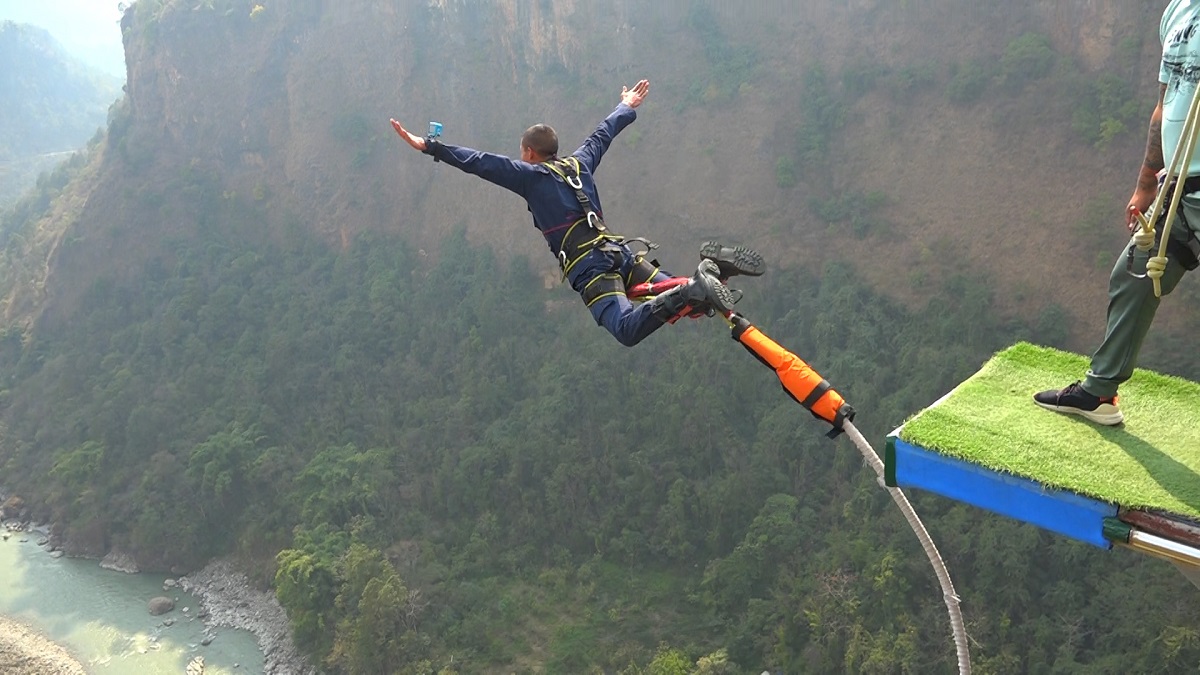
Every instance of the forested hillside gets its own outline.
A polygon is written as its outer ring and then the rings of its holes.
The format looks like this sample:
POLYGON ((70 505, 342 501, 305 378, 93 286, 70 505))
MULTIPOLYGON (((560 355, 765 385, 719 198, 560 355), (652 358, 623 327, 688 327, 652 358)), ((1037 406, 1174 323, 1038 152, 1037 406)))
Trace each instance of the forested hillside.
POLYGON ((25 190, 33 185, 40 172, 48 171, 105 128, 108 107, 120 96, 120 81, 91 69, 69 56, 49 34, 38 28, 0 20, 0 109, 0 209, 7 207, 25 190))
MULTIPOLYGON (((129 551, 143 568, 188 570, 219 554, 239 557, 287 608, 299 644, 331 672, 953 673, 954 654, 940 592, 916 541, 850 443, 830 440, 716 320, 681 321, 629 351, 598 328, 557 276, 518 199, 398 145, 385 120, 440 118, 455 141, 508 152, 527 123, 552 112, 564 137, 582 137, 639 75, 653 79, 649 103, 606 156, 600 179, 610 222, 662 241, 661 262, 684 271, 702 237, 722 235, 770 252, 769 275, 745 282, 740 310, 814 365, 859 411, 858 426, 875 441, 1017 339, 1070 347, 1098 325, 1103 279, 1121 238, 1115 218, 1142 151, 1157 23, 1151 10, 1101 2, 1068 17, 1052 2, 813 3, 809 13, 763 3, 733 17, 722 2, 293 2, 138 0, 123 21, 130 62, 129 92, 87 154, 49 176, 0 221, 6 323, 0 338, 0 480, 77 555, 129 551), (872 30, 871 49, 849 37, 872 30)), ((962 594, 976 673, 1191 672, 1200 664, 1200 611, 1193 588, 1167 564, 1122 551, 1107 553, 928 495, 912 494, 962 594)), ((1195 292, 1185 280, 1150 352, 1150 365, 1197 379, 1195 292)))

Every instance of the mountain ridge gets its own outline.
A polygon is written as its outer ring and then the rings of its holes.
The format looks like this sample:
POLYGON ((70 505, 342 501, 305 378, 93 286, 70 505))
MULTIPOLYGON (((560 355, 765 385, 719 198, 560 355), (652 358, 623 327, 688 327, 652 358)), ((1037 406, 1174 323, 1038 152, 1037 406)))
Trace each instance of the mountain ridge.
MULTIPOLYGON (((225 11, 193 11, 186 2, 138 2, 123 19, 130 70, 126 112, 110 171, 156 176, 138 189, 168 204, 177 200, 163 180, 189 171, 211 174, 219 191, 260 202, 272 232, 301 216, 335 246, 368 229, 413 231, 432 249, 432 233, 464 223, 472 239, 511 253, 539 248, 519 200, 428 163, 399 144, 385 124, 390 115, 422 127, 426 117, 444 121, 448 141, 515 155, 516 136, 529 122, 545 120, 557 125, 565 146, 578 141, 616 102, 620 85, 646 75, 653 90, 635 125, 616 141, 599 176, 610 218, 627 235, 645 234, 666 244, 668 266, 683 268, 697 239, 722 235, 772 251, 777 265, 803 264, 814 248, 861 261, 858 272, 910 304, 921 298, 921 281, 897 282, 942 247, 950 269, 975 269, 997 277, 1006 312, 1035 312, 1054 300, 1092 333, 1103 302, 1104 271, 1088 259, 1120 245, 1119 208, 1140 158, 1142 115, 1100 151, 1072 135, 1067 104, 1054 109, 1038 104, 1047 87, 1036 82, 1010 94, 993 82, 989 98, 965 105, 948 104, 942 92, 951 73, 1000 56, 1026 26, 1054 29, 1046 36, 1062 62, 1078 62, 1076 79, 1088 78, 1086 68, 1108 67, 1135 43, 1137 72, 1147 73, 1154 51, 1151 11, 1108 1, 1071 14, 1049 1, 1005 10, 971 5, 956 13, 935 3, 903 11, 875 1, 851 8, 817 3, 807 17, 767 3, 740 16, 717 3, 666 1, 647 11, 636 2, 617 2, 611 16, 580 3, 505 2, 483 7, 454 2, 339 6, 313 1, 259 11, 249 2, 227 2, 225 11), (794 156, 805 125, 803 78, 814 66, 826 69, 826 94, 840 98, 839 125, 828 130, 833 148, 786 187, 778 186, 778 163, 794 156), (887 233, 845 236, 846 226, 813 216, 812 202, 857 192, 883 194, 887 233), (1073 258, 1089 265, 1059 299, 1029 292, 1027 269, 1047 277, 1073 258), (1111 204, 1111 230, 1078 237, 1054 235, 1084 216, 1079 205, 1093 199, 1111 204), (867 60, 838 36, 858 20, 883 39, 884 58, 867 60), (951 24, 941 48, 903 37, 935 13, 951 24), (872 90, 847 95, 848 71, 876 67, 872 90), (969 43, 973 60, 936 63, 969 43), (932 72, 906 89, 902 78, 922 68, 932 72), (1002 33, 985 29, 1007 13, 1010 28, 1002 33), (360 44, 352 53, 334 49, 342 40, 360 44), (784 38, 764 42, 753 31, 784 38), (993 220, 992 227, 963 225, 993 220)), ((164 219, 118 205, 112 213, 87 213, 83 220, 154 232, 164 219)), ((1128 72, 1128 97, 1149 106, 1153 78, 1128 72)), ((172 220, 194 222, 196 214, 178 213, 172 220)))
POLYGON ((107 110, 120 93, 120 84, 116 79, 91 68, 72 56, 46 31, 34 26, 3 20, 0 24, 0 62, 6 65, 0 76, 0 145, 0 208, 14 201, 22 191, 32 186, 40 173, 49 170, 66 156, 83 147, 89 138, 99 135, 106 125, 107 110))
MULTIPOLYGON (((855 453, 832 446, 716 320, 682 321, 631 352, 616 344, 562 287, 520 200, 410 150, 385 121, 444 122, 447 141, 508 153, 531 121, 554 123, 568 148, 615 106, 621 85, 649 76, 651 96, 605 158, 600 182, 609 225, 658 240, 668 269, 685 270, 698 240, 721 236, 768 253, 771 273, 747 283, 740 309, 812 364, 860 410, 856 425, 876 439, 971 374, 988 355, 1018 339, 1063 344, 1096 325, 1131 164, 1140 159, 1154 42, 1150 9, 1116 3, 909 2, 781 3, 466 1, 248 3, 240 0, 139 0, 123 17, 130 81, 103 137, 41 185, 0 228, 8 326, 0 334, 0 463, 6 484, 70 556, 128 552, 142 569, 185 571, 218 554, 244 556, 256 581, 275 590, 300 645, 331 672, 678 672, 735 670, 952 672, 939 597, 912 539, 855 453)), ((1194 606, 1175 602, 1186 582, 1160 562, 1084 553, 1071 542, 928 496, 916 496, 970 610, 979 670, 1184 668, 1199 661, 1194 606)), ((1183 311, 1172 366, 1198 372, 1183 311)))

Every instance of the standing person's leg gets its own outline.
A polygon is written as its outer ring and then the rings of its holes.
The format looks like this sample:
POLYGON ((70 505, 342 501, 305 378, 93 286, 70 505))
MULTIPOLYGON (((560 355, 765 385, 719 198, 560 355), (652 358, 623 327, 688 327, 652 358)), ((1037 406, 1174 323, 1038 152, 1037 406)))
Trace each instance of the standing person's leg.
MULTIPOLYGON (((1100 398, 1116 397, 1119 385, 1131 378, 1145 338, 1151 326, 1161 299, 1155 296, 1151 279, 1134 277, 1126 269, 1126 256, 1123 250, 1110 275, 1105 339, 1093 355, 1090 367, 1082 385, 1084 390, 1100 398)), ((1186 271, 1178 261, 1171 259, 1160 281, 1163 296, 1171 292, 1186 271)), ((1147 259, 1158 252, 1155 248, 1145 252, 1134 249, 1133 273, 1145 274, 1147 259)))
MULTIPOLYGON (((1137 278, 1126 272, 1126 257, 1124 253, 1118 260, 1110 276, 1108 309, 1105 339, 1093 356, 1090 368, 1082 385, 1085 390, 1099 397, 1115 397, 1119 386, 1131 377, 1144 341, 1162 299, 1154 295, 1152 279, 1137 278)), ((1186 272, 1187 261, 1181 260, 1180 251, 1187 246, 1188 239, 1195 236, 1191 224, 1200 223, 1200 198, 1193 195, 1185 195, 1179 204, 1180 215, 1169 232, 1175 246, 1168 248, 1168 263, 1159 284, 1163 297, 1171 293, 1186 272)), ((1133 273, 1145 274, 1147 260, 1158 253, 1158 241, 1149 251, 1134 250, 1133 273)))
MULTIPOLYGON (((1152 279, 1134 277, 1127 268, 1128 244, 1121 252, 1110 274, 1105 338, 1093 356, 1085 379, 1058 390, 1047 390, 1034 395, 1037 405, 1059 412, 1078 414, 1098 423, 1109 425, 1119 424, 1124 418, 1116 399, 1119 386, 1132 376, 1143 343, 1152 323, 1161 299, 1155 296, 1152 279)), ((1181 242, 1195 236, 1188 223, 1200 223, 1200 197, 1184 196, 1180 205, 1181 215, 1169 235, 1181 242)), ((1169 251, 1167 267, 1159 283, 1164 297, 1174 289, 1187 270, 1179 255, 1169 251)), ((1133 274, 1145 275, 1148 258, 1158 253, 1158 243, 1149 251, 1134 250, 1133 274)))

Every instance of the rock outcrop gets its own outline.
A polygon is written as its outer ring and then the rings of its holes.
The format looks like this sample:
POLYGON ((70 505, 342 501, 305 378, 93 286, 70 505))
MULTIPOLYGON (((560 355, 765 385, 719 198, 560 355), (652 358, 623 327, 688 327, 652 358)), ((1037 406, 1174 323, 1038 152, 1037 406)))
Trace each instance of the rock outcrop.
POLYGON ((100 567, 106 569, 132 574, 136 574, 140 571, 136 561, 132 555, 118 549, 114 548, 101 560, 100 567))

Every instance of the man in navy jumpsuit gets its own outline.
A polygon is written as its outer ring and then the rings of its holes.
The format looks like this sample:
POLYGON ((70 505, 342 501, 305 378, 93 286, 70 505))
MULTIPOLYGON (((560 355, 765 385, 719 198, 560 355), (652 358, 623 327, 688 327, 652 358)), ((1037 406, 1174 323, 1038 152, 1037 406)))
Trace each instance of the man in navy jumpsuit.
MULTIPOLYGON (((544 124, 530 127, 522 138, 520 160, 415 136, 392 118, 393 128, 410 146, 440 161, 514 192, 525 199, 536 226, 563 266, 564 237, 572 226, 586 217, 576 192, 561 175, 544 164, 557 159, 558 143, 554 130, 544 124)), ((589 303, 589 308, 597 323, 604 326, 622 345, 633 346, 666 323, 684 314, 729 312, 736 297, 723 283, 724 278, 737 274, 757 275, 762 273, 762 256, 742 247, 731 248, 708 242, 702 249, 702 260, 695 276, 685 285, 659 295, 652 300, 635 307, 622 292, 605 294, 589 303)), ((597 188, 592 177, 603 155, 617 134, 636 119, 636 110, 648 92, 648 80, 640 80, 633 89, 623 87, 620 103, 572 155, 578 162, 578 179, 593 211, 603 219, 597 188)), ((635 265, 644 264, 621 242, 591 249, 567 269, 567 281, 589 301, 585 289, 600 277, 617 273, 622 280, 628 280, 635 265)), ((660 270, 653 270, 647 280, 655 282, 672 278, 660 270)))

